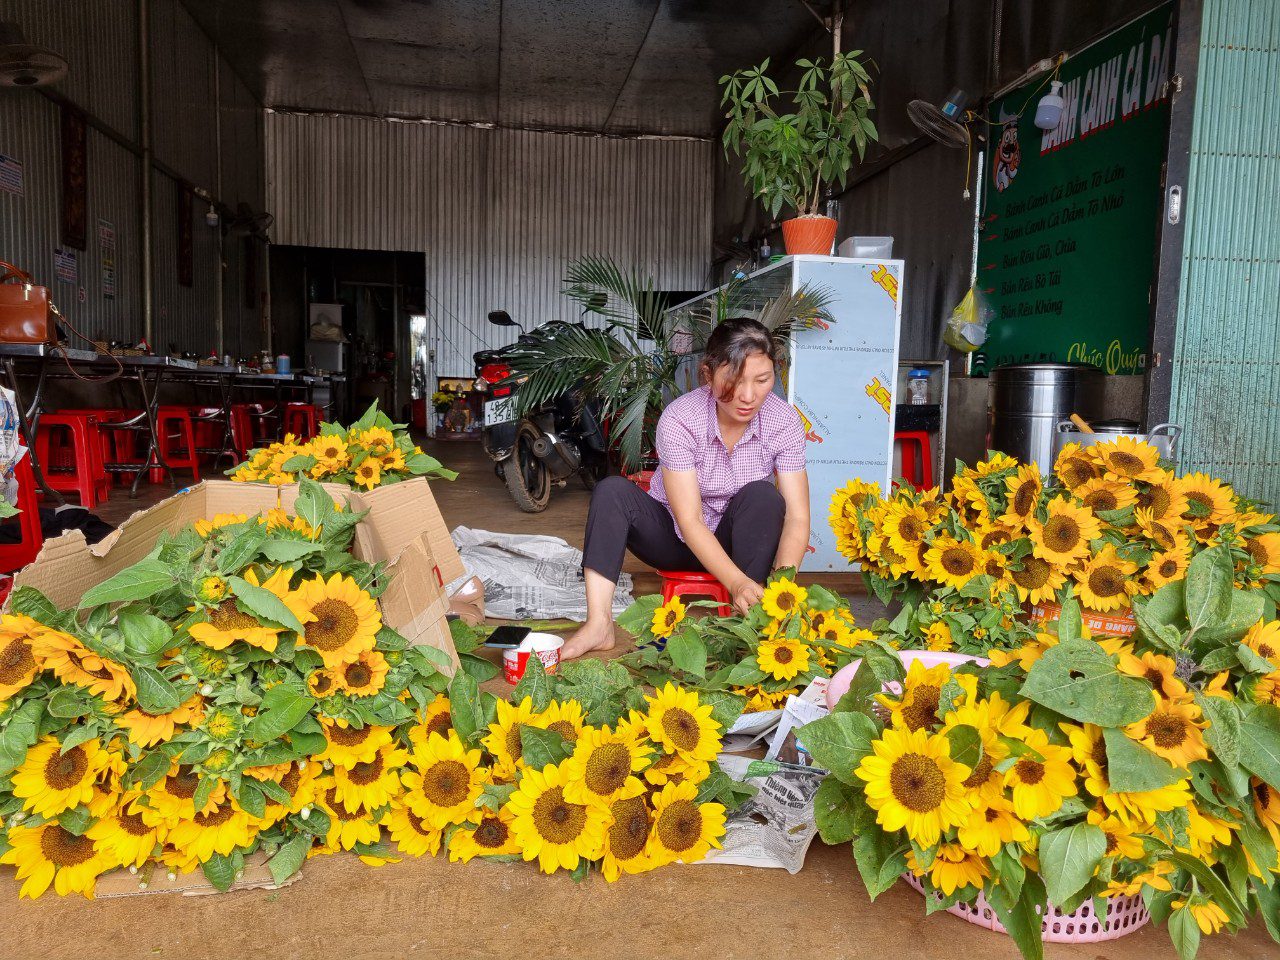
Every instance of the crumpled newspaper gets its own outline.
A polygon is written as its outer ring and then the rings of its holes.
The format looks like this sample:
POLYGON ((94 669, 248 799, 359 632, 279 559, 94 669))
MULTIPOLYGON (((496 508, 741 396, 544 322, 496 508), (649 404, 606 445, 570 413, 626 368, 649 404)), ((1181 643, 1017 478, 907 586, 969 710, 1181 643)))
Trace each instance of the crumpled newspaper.
MULTIPOLYGON (((478 577, 484 582, 485 612, 488 617, 513 620, 538 619, 563 619, 585 621, 587 612, 585 586, 582 573, 582 553, 562 539, 548 536, 498 533, 459 526, 450 534, 466 569, 466 575, 448 585, 447 592, 450 596, 470 576, 478 577)), ((619 615, 632 603, 630 574, 622 573, 613 598, 613 614, 619 615)))

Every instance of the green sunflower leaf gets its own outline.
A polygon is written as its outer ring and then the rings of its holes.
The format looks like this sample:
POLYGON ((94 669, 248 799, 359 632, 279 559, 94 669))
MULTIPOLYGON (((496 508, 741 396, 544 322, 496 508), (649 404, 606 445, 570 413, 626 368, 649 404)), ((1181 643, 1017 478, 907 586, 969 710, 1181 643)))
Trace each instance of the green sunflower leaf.
POLYGON ((266 801, 264 793, 257 782, 251 778, 245 778, 241 780, 239 789, 236 793, 236 797, 242 808, 252 816, 260 818, 265 815, 266 801))
POLYGON ((911 846, 901 842, 901 834, 887 834, 876 826, 873 819, 870 823, 861 823, 852 843, 855 861, 871 901, 893 886, 906 869, 906 858, 911 846))
POLYGON ((221 892, 227 892, 235 882, 237 873, 239 869, 234 855, 229 856, 215 853, 202 864, 203 873, 213 887, 221 892))
POLYGON ((800 727, 795 731, 797 740, 809 753, 815 763, 846 783, 856 785, 855 770, 863 757, 870 753, 872 741, 878 736, 878 731, 873 721, 864 714, 853 712, 831 714, 800 727))
POLYGON ((92 707, 79 687, 60 686, 49 697, 47 709, 50 716, 61 719, 75 719, 86 715, 92 712, 92 707))
POLYGON ((201 812, 209 803, 214 791, 221 781, 217 778, 212 776, 201 776, 193 796, 194 809, 201 812))
POLYGON ((1048 899, 1056 905, 1063 906, 1082 890, 1092 876, 1096 867, 1106 852, 1106 836, 1100 827, 1087 823, 1079 823, 1042 834, 1039 849, 1040 872, 1044 880, 1048 899))
POLYGON ((58 824, 69 832, 76 836, 82 836, 86 830, 96 822, 96 818, 92 815, 87 806, 81 805, 63 813, 57 817, 58 824))
POLYGON ((515 792, 516 784, 497 784, 489 783, 484 786, 481 794, 475 803, 478 809, 489 809, 496 812, 504 806, 515 792))
POLYGON ((60 753, 65 754, 76 747, 98 736, 100 732, 97 724, 92 723, 88 725, 73 727, 61 740, 60 753))
POLYGON ((1118 727, 1141 720, 1150 714, 1154 706, 1154 698, 1150 686, 1143 680, 1121 674, 1108 654, 1093 640, 1077 639, 1063 642, 1049 648, 1030 670, 1020 692, 1023 697, 1080 722, 1091 722, 1104 727, 1118 727))
POLYGON ((296 822, 301 829, 317 837, 323 838, 328 834, 331 828, 331 819, 325 811, 317 806, 313 806, 305 819, 299 813, 296 822))
POLYGON ((322 545, 313 541, 302 541, 273 539, 263 543, 259 552, 269 561, 279 564, 288 564, 319 553, 324 549, 322 545))
POLYGON ((131 767, 130 772, 140 787, 145 790, 149 789, 161 781, 168 772, 171 761, 170 757, 163 749, 154 749, 144 755, 135 763, 131 767))
POLYGON ((1229 547, 1222 545, 1206 549, 1191 559, 1185 579, 1185 601, 1187 616, 1193 633, 1228 620, 1231 612, 1234 569, 1229 547))
POLYGON ((270 624, 302 634, 305 628, 295 615, 276 594, 261 586, 256 586, 237 576, 232 576, 227 579, 235 597, 245 607, 247 612, 270 624))
POLYGON ((945 732, 950 743, 950 754, 952 760, 963 765, 971 771, 975 770, 980 762, 984 753, 982 740, 979 732, 975 727, 965 724, 958 724, 945 732))
POLYGON ((1280 709, 1269 705, 1252 705, 1246 709, 1240 727, 1240 756, 1242 765, 1274 789, 1280 790, 1280 709))
POLYGON ((1129 738, 1122 730, 1114 729, 1103 730, 1107 759, 1107 774, 1112 790, 1126 792, 1142 792, 1159 789, 1183 779, 1183 775, 1167 761, 1142 745, 1129 738))
POLYGON ((1239 708, 1235 702, 1220 697, 1197 695, 1196 701, 1210 725, 1204 732, 1204 736, 1214 755, 1221 763, 1230 768, 1237 768, 1240 763, 1240 752, 1241 716, 1239 708))
POLYGON ((247 738, 261 744, 267 744, 292 730, 309 713, 316 701, 303 690, 288 683, 281 683, 267 691, 257 713, 250 722, 247 729, 247 738))
POLYGON ((309 835, 297 835, 285 842, 268 862, 267 866, 275 883, 279 885, 297 872, 305 861, 313 842, 313 837, 309 835))
POLYGON ((1041 915, 1046 903, 1046 892, 1044 883, 1038 874, 1029 871, 1025 876, 1020 895, 1015 899, 1009 899, 999 885, 993 886, 989 900, 1000 921, 1018 946, 1024 960, 1043 960, 1044 953, 1041 935, 1042 929, 1041 915))
POLYGON ((700 681, 705 677, 707 661, 707 647, 692 624, 682 624, 680 629, 668 639, 666 649, 675 667, 696 678, 700 681))
POLYGON ((488 732, 488 725, 491 721, 487 714, 484 697, 475 679, 464 671, 458 671, 449 686, 448 691, 452 723, 460 738, 470 746, 475 747, 488 732))
POLYGON ((849 842, 856 836, 861 813, 866 805, 858 790, 831 775, 823 780, 814 797, 815 824, 824 843, 834 845, 849 842))
POLYGON ((513 703, 520 704, 526 696, 531 699, 534 711, 544 711, 550 703, 552 695, 551 682, 539 657, 532 653, 528 658, 524 673, 512 692, 511 699, 513 703))
POLYGON ((271 780, 263 780, 256 783, 258 789, 269 799, 278 804, 289 805, 292 801, 291 795, 279 784, 271 780))
POLYGON ((497 676, 500 671, 499 667, 491 661, 474 654, 466 653, 459 656, 460 664, 463 670, 471 674, 480 684, 497 676))
POLYGON ((147 713, 155 715, 170 712, 182 704, 182 698, 175 686, 155 667, 143 665, 135 665, 131 672, 137 688, 137 698, 139 706, 147 713))
POLYGON ((117 620, 127 650, 135 656, 148 661, 153 661, 172 645, 174 632, 163 620, 153 615, 132 610, 121 610, 117 620))
POLYGON ((1261 592, 1236 589, 1231 589, 1228 613, 1223 619, 1206 623, 1197 633, 1198 639, 1227 643, 1238 640, 1246 634, 1249 628, 1262 619, 1266 610, 1266 598, 1261 592))
POLYGON ((711 719, 720 725, 720 733, 722 734, 729 730, 742 714, 746 703, 745 697, 724 691, 699 690, 698 694, 700 703, 712 706, 711 719))
POLYGON ((573 751, 572 745, 558 732, 523 724, 519 727, 522 747, 522 758, 526 766, 539 771, 548 765, 556 765, 568 757, 573 751))
POLYGON ((255 523, 248 526, 233 538, 229 544, 218 554, 216 562, 219 572, 226 574, 239 572, 250 563, 269 536, 265 525, 255 523))
POLYGON ((103 604, 148 599, 171 587, 175 582, 173 566, 156 559, 146 559, 126 568, 107 580, 91 588, 82 595, 78 608, 83 609, 103 604))

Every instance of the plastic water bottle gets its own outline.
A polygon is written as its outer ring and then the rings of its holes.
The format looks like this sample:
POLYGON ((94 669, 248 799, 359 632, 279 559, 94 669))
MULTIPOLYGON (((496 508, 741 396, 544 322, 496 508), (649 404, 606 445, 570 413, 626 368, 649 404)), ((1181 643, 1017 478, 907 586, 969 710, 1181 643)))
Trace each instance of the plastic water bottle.
POLYGON ((282 353, 276 357, 276 372, 279 374, 291 374, 291 361, 289 355, 282 353))

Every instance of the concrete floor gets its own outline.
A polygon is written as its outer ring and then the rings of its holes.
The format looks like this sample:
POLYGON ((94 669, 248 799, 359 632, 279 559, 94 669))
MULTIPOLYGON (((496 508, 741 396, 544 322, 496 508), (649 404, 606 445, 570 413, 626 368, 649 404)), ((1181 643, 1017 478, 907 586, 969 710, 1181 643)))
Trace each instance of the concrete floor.
MULTIPOLYGON (((327 857, 307 863, 298 882, 284 889, 198 897, 163 894, 93 902, 52 897, 19 903, 12 869, 0 869, 0 960, 171 958, 233 960, 253 956, 354 960, 408 957, 610 960, 619 957, 670 960, 777 956, 795 960, 881 960, 886 956, 947 960, 968 956, 1013 960, 1019 956, 1011 940, 943 913, 926 919, 921 897, 902 883, 870 904, 847 847, 829 848, 816 839, 801 873, 722 866, 674 866, 609 885, 596 875, 579 885, 564 876, 542 877, 532 865, 450 864, 442 858, 407 860, 372 871, 351 856, 327 857)), ((554 534, 580 546, 588 494, 576 483, 554 494, 548 511, 534 516, 519 513, 474 444, 438 444, 433 453, 463 473, 455 483, 434 485, 447 522, 496 530, 554 534)), ((1163 930, 1149 928, 1112 943, 1045 946, 1049 960, 1145 960, 1177 956, 1163 930)), ((1244 936, 1207 938, 1199 955, 1206 960, 1274 960, 1278 951, 1258 922, 1244 936)), ((120 495, 99 512, 117 523, 140 505, 120 495)), ((650 574, 637 578, 637 592, 652 592, 658 581, 650 574)), ((852 577, 822 578, 835 588, 851 590, 852 577)), ((163 497, 161 489, 149 487, 144 504, 163 497)))

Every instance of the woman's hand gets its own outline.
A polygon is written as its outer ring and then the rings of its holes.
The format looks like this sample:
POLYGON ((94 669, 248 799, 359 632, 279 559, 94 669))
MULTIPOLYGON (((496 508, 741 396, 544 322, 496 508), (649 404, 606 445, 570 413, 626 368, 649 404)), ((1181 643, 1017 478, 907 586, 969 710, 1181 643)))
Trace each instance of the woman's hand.
POLYGON ((730 590, 732 603, 735 609, 744 616, 748 614, 751 607, 763 599, 764 591, 761 585, 745 577, 730 590))

